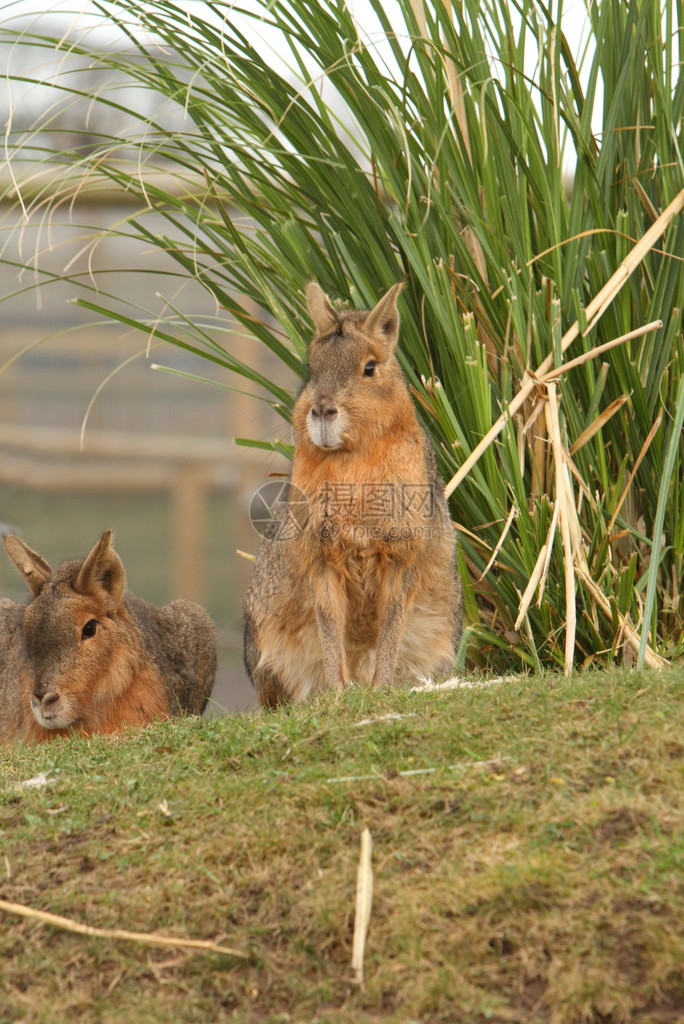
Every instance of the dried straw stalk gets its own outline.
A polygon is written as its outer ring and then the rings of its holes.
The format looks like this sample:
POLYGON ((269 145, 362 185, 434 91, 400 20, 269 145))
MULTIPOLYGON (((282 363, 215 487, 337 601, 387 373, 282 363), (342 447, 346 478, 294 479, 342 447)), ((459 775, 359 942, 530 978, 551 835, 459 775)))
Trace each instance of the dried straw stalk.
POLYGON ((370 831, 366 827, 361 834, 361 844, 357 878, 355 914, 352 954, 352 967, 357 985, 362 986, 364 978, 364 956, 366 939, 371 915, 373 884, 373 876, 371 863, 372 843, 370 831))
POLYGON ((184 939, 148 933, 142 933, 119 929, 106 929, 89 926, 65 917, 0 899, 0 910, 47 924, 60 929, 83 935, 119 940, 126 940, 154 947, 165 948, 184 949, 207 952, 245 959, 249 959, 249 954, 230 947, 225 947, 208 940, 184 939))
MULTIPOLYGON (((606 284, 586 307, 587 333, 591 330, 632 274, 665 231, 674 217, 684 209, 684 190, 683 188, 636 244, 606 284)), ((508 407, 478 444, 445 488, 445 496, 449 497, 470 471, 485 451, 501 432, 508 418, 513 416, 521 407, 534 389, 539 378, 543 378, 552 368, 553 356, 549 354, 534 373, 524 378, 520 389, 508 407)), ((561 339, 561 349, 563 353, 580 333, 579 320, 575 322, 561 339)))
POLYGON ((559 415, 555 383, 550 381, 547 383, 548 401, 546 408, 547 429, 552 443, 556 480, 556 496, 564 555, 565 594, 566 602, 566 629, 564 670, 566 675, 571 674, 573 664, 577 621, 573 547, 571 533, 571 524, 572 514, 575 510, 571 489, 563 456, 563 447, 560 432, 559 415))

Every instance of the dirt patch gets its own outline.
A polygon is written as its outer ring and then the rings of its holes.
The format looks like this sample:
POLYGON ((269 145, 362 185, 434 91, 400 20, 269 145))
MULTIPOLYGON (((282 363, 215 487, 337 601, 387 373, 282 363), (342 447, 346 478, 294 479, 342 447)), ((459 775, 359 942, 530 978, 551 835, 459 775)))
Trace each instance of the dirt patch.
POLYGON ((622 807, 610 812, 599 823, 595 834, 599 843, 614 843, 624 841, 639 833, 652 830, 654 826, 654 819, 644 812, 632 807, 622 807))

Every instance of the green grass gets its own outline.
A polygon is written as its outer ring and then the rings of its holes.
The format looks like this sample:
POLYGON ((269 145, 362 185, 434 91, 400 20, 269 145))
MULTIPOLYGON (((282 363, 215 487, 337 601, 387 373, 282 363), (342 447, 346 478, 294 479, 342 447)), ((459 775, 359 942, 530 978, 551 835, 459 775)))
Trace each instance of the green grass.
POLYGON ((531 1024, 674 1022, 684 1013, 684 777, 684 671, 681 666, 657 673, 591 672, 572 677, 524 678, 480 688, 427 694, 353 689, 340 698, 327 695, 293 709, 157 725, 115 738, 96 737, 2 751, 0 802, 0 897, 94 925, 209 939, 249 951, 249 961, 151 949, 124 942, 79 937, 6 914, 0 929, 0 1021, 32 1024, 185 1021, 305 1022, 524 1022, 531 1024), (372 833, 375 888, 362 991, 353 984, 350 962, 360 832, 366 825, 372 833), (49 770, 54 781, 42 789, 17 789, 15 783, 49 770), (393 710, 404 717, 358 724, 393 710))

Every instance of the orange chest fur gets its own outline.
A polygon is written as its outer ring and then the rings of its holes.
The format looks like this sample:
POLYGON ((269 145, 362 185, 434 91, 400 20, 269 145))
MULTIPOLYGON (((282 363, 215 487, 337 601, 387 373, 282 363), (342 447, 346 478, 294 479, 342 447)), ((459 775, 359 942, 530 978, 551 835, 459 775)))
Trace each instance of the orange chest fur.
MULTIPOLYGON (((428 480, 422 444, 414 442, 398 445, 393 438, 385 439, 362 456, 354 452, 326 453, 305 444, 296 453, 291 482, 307 499, 307 519, 297 546, 299 556, 310 560, 319 558, 336 567, 341 574, 372 585, 372 577, 389 561, 411 561, 413 552, 429 529, 434 510, 434 484, 428 480)), ((296 491, 293 500, 301 497, 296 491)))
POLYGON ((306 442, 297 447, 290 481, 306 497, 312 513, 352 521, 369 518, 393 519, 401 515, 411 503, 410 497, 422 491, 426 496, 430 489, 422 444, 417 437, 399 444, 391 436, 382 438, 363 452, 325 452, 306 442))

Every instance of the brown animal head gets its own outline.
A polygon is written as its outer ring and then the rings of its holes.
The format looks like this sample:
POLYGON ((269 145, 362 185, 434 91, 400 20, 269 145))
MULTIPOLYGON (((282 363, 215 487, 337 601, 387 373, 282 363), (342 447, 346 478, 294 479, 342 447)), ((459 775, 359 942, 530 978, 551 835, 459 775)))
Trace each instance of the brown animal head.
POLYGON ((395 284, 371 311, 336 311, 319 285, 311 281, 306 292, 308 307, 317 332, 309 349, 309 377, 295 405, 293 420, 298 441, 307 440, 323 452, 358 450, 374 437, 385 436, 406 421, 407 413, 412 423, 411 403, 402 373, 394 353, 398 339, 400 319, 396 303, 403 284, 395 284))
POLYGON ((106 530, 85 560, 63 562, 54 572, 46 561, 14 535, 4 537, 8 554, 25 579, 34 597, 24 612, 23 629, 27 671, 31 674, 31 708, 37 722, 43 729, 60 730, 77 726, 95 730, 103 706, 115 699, 126 687, 141 651, 139 635, 122 603, 126 575, 120 559, 111 546, 112 530, 106 530))

